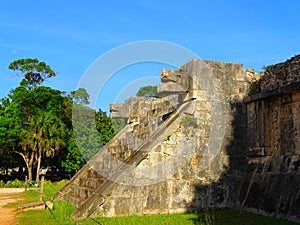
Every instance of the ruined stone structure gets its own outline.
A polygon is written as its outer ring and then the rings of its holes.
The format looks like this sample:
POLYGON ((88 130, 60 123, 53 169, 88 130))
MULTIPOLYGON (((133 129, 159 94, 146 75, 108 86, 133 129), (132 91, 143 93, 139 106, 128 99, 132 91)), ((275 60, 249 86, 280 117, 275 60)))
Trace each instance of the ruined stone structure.
POLYGON ((262 78, 253 84, 251 96, 247 96, 243 101, 247 105, 248 141, 248 146, 247 150, 248 162, 246 178, 243 182, 239 199, 243 206, 258 212, 285 217, 295 220, 300 220, 300 128, 300 54, 286 62, 268 67, 262 78))
POLYGON ((127 120, 127 126, 119 133, 64 186, 55 196, 65 199, 78 209, 71 215, 75 219, 91 216, 117 216, 121 215, 194 212, 212 208, 234 208, 283 217, 296 221, 300 220, 300 87, 300 55, 286 62, 270 67, 263 73, 257 73, 250 69, 246 69, 240 64, 196 60, 192 60, 177 70, 162 70, 161 77, 162 84, 157 88, 160 93, 169 94, 164 98, 131 98, 123 104, 111 105, 111 116, 115 118, 123 118, 127 120))

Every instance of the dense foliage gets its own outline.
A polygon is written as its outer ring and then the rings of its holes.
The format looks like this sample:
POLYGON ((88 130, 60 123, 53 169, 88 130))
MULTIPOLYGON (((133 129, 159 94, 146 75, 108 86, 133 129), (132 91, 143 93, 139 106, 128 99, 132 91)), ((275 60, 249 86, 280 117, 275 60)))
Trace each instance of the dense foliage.
POLYGON ((68 94, 45 86, 40 86, 46 79, 56 76, 55 72, 45 62, 40 62, 36 59, 19 59, 9 64, 9 69, 22 73, 24 77, 19 86, 13 89, 6 97, 1 100, 0 107, 0 169, 5 171, 8 176, 8 169, 18 167, 21 175, 25 166, 29 181, 32 181, 35 175, 35 180, 39 180, 40 170, 43 166, 55 167, 61 171, 73 173, 80 169, 97 151, 115 135, 110 118, 101 110, 96 111, 88 107, 89 101, 89 96, 85 89, 81 88, 68 94))
POLYGON ((167 94, 158 93, 157 90, 157 86, 153 86, 150 85, 146 86, 140 87, 136 94, 137 97, 149 97, 162 98, 167 96, 167 94))
POLYGON ((116 134, 120 132, 126 125, 126 123, 124 119, 120 118, 116 119, 117 118, 114 118, 110 121, 112 122, 112 126, 116 134))
POLYGON ((151 96, 157 96, 157 86, 152 86, 148 85, 150 86, 145 86, 140 88, 136 94, 136 96, 141 97, 146 96, 144 97, 151 96))

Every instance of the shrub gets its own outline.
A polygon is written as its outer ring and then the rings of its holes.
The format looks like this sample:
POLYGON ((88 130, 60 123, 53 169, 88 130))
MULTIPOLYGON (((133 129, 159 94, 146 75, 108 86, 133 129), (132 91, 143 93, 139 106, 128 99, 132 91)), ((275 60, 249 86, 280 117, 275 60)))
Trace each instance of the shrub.
POLYGON ((192 128, 197 128, 198 124, 197 126, 197 121, 193 116, 186 114, 181 118, 181 125, 185 128, 191 127, 192 128))
POLYGON ((198 126, 196 118, 193 117, 193 116, 186 114, 181 118, 181 119, 180 123, 183 128, 183 135, 184 133, 187 137, 187 135, 190 129, 197 128, 198 126))
POLYGON ((168 133, 165 135, 165 138, 168 142, 170 140, 171 136, 172 135, 168 133))
POLYGON ((20 188, 25 186, 25 182, 24 181, 20 181, 16 179, 12 181, 8 181, 4 186, 4 187, 9 188, 20 188))

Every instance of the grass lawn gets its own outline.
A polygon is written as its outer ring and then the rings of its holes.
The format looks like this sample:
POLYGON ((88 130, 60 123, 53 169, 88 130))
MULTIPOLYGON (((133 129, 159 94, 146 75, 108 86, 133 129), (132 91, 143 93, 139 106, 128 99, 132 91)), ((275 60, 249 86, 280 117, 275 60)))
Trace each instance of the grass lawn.
MULTIPOLYGON (((95 225, 99 224, 108 225, 155 225, 293 225, 298 223, 257 215, 245 212, 239 212, 232 210, 217 210, 219 211, 205 212, 198 214, 173 214, 149 216, 133 216, 110 218, 98 218, 81 220, 76 224, 85 225, 95 225)), ((73 225, 77 223, 73 221, 70 218, 71 213, 76 209, 60 199, 54 202, 54 210, 34 211, 25 211, 17 214, 17 221, 16 225, 73 225)), ((45 182, 44 193, 43 199, 47 201, 51 199, 58 189, 64 185, 64 182, 53 183, 45 182)), ((39 195, 38 190, 31 190, 20 194, 24 197, 22 203, 27 202, 33 202, 39 200, 39 195)), ((17 207, 17 203, 13 203, 9 206, 13 206, 17 207)))

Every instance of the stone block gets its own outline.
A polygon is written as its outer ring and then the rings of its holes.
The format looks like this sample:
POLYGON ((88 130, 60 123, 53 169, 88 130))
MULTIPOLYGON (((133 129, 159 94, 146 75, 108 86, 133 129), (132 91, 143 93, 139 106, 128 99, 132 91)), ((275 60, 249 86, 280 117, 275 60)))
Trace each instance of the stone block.
POLYGON ((120 198, 120 196, 117 201, 117 204, 115 204, 115 208, 114 211, 116 215, 129 215, 130 209, 129 211, 130 207, 128 206, 132 205, 130 203, 130 198, 122 198, 124 197, 120 198))

